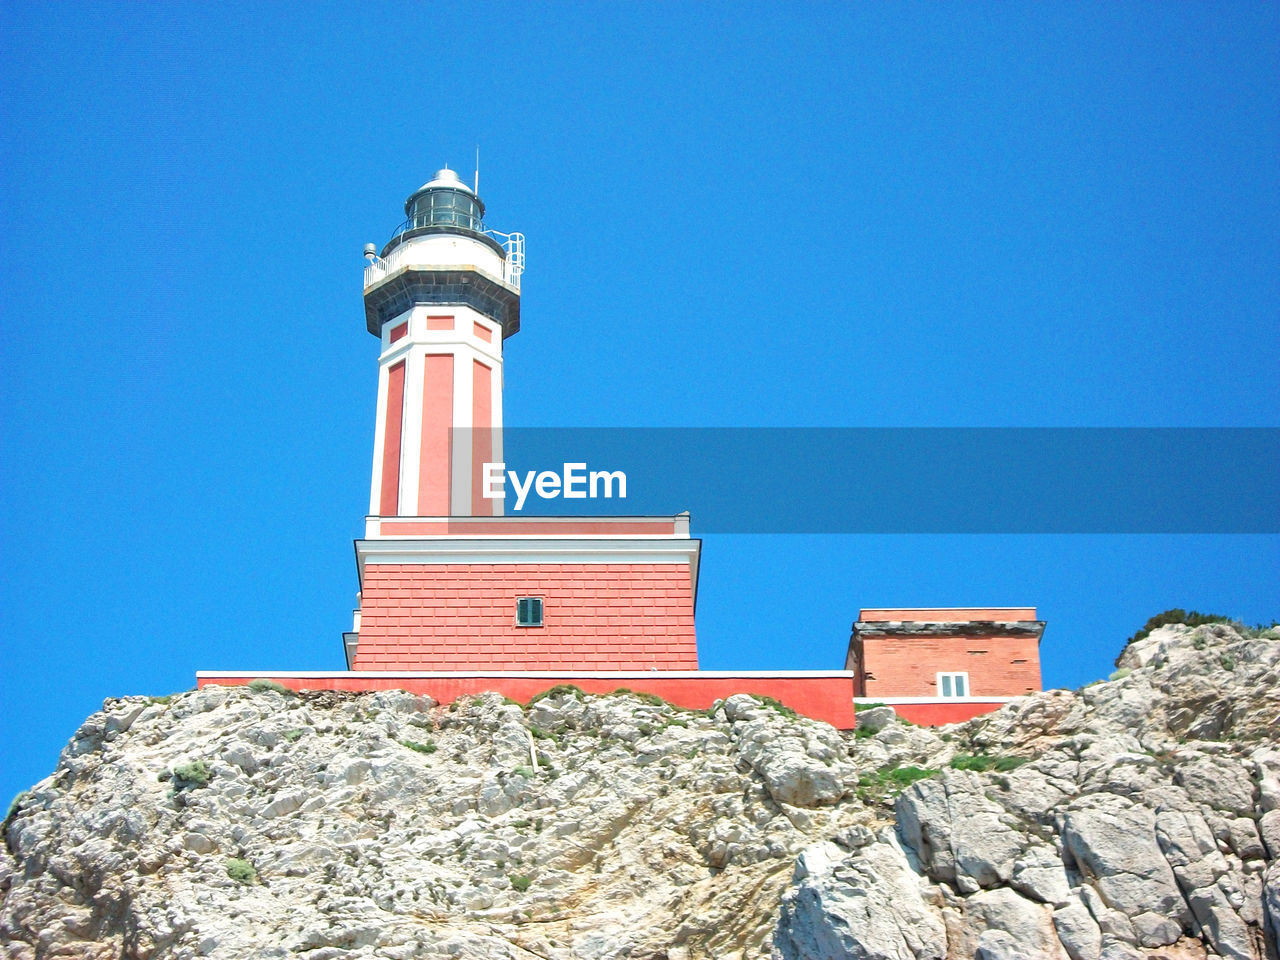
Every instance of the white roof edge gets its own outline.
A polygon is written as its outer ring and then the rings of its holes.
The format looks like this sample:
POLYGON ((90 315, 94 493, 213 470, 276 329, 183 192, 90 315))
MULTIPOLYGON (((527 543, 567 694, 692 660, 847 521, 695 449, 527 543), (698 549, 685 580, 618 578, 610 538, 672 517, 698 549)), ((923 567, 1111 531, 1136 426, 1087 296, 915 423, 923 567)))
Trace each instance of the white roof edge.
POLYGON ((240 678, 351 679, 498 679, 509 678, 554 679, 793 679, 813 678, 854 679, 854 671, 818 671, 814 670, 786 671, 498 671, 268 671, 243 670, 197 670, 196 679, 240 678))
MULTIPOLYGON (((416 516, 366 515, 365 520, 377 520, 395 522, 431 521, 436 522, 452 521, 467 522, 493 522, 501 524, 513 521, 541 522, 552 521, 575 522, 595 522, 649 520, 675 520, 689 517, 687 511, 674 514, 664 514, 552 515, 521 514, 492 517, 479 516, 437 515, 416 516)), ((527 429, 508 425, 504 429, 527 429)))

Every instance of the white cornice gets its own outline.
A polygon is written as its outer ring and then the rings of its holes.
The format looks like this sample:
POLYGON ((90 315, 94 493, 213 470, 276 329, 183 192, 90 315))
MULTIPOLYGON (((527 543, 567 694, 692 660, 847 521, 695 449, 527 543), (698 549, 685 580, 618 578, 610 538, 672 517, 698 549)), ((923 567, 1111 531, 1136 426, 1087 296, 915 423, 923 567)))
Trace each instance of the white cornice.
MULTIPOLYGON (((240 678, 351 679, 492 679, 515 678, 542 679, 613 679, 624 680, 715 679, 810 679, 821 678, 854 680, 852 671, 537 671, 256 671, 200 670, 195 673, 198 679, 240 678)), ((943 702, 964 702, 958 699, 943 702)))
MULTIPOLYGON (((500 539, 522 536, 518 531, 524 525, 576 526, 606 524, 672 524, 672 532, 581 533, 571 530, 561 536, 577 539, 688 539, 690 520, 688 512, 674 515, 620 515, 550 516, 511 514, 493 517, 455 516, 388 516, 370 515, 365 518, 366 538, 394 540, 458 538, 463 537, 469 540, 500 539), (479 533, 470 530, 465 534, 435 533, 382 535, 381 524, 454 524, 474 527, 492 525, 496 532, 491 534, 479 533)), ((548 538, 546 533, 530 535, 530 538, 548 538)))
POLYGON ((701 541, 697 539, 652 538, 634 537, 596 539, 588 536, 574 537, 465 538, 443 536, 439 538, 385 539, 363 539, 355 541, 359 581, 363 590, 365 568, 367 564, 430 565, 459 564, 676 564, 688 566, 693 596, 696 602, 701 541))

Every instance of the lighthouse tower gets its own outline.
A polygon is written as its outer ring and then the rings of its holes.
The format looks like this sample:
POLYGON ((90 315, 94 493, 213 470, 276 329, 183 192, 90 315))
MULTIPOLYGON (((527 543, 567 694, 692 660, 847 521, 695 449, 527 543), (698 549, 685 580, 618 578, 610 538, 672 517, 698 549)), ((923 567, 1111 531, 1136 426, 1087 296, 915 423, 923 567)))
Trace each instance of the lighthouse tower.
POLYGON ((357 671, 417 671, 587 669, 686 670, 698 667, 693 617, 700 541, 689 538, 689 516, 555 517, 504 514, 503 501, 482 495, 483 464, 502 462, 503 342, 519 330, 524 237, 486 228, 484 202, 447 167, 411 194, 405 204, 406 218, 383 248, 367 245, 363 292, 367 329, 379 339, 378 393, 370 501, 364 537, 355 543, 361 590, 352 630, 344 635, 348 668, 357 671))
POLYGON ((447 167, 413 193, 404 204, 407 217, 378 255, 373 244, 367 245, 364 290, 366 321, 369 332, 380 339, 377 415, 369 514, 381 516, 491 515, 502 512, 502 501, 482 497, 480 486, 482 463, 501 461, 503 340, 519 330, 520 280, 524 262, 523 236, 485 230, 483 201, 447 167))

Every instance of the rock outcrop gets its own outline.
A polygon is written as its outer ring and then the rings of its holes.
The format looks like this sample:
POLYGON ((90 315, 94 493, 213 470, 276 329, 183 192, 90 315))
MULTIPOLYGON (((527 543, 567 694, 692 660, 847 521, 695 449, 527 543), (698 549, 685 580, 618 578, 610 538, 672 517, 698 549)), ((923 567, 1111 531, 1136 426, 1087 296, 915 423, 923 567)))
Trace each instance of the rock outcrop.
POLYGON ((162 960, 299 956, 313 960, 372 958, 782 958, 1060 958, 1064 960, 1221 956, 1275 960, 1280 926, 1280 642, 1223 625, 1162 628, 1124 652, 1120 678, 1073 693, 1054 691, 1022 699, 989 716, 938 731, 912 727, 877 709, 863 729, 849 735, 741 695, 704 714, 625 694, 597 698, 564 689, 524 707, 490 694, 446 707, 406 693, 292 695, 275 690, 212 687, 160 701, 134 697, 108 701, 67 744, 55 773, 18 799, 5 823, 0 868, 0 942, 9 957, 162 960))
POLYGON ((962 755, 921 757, 923 763, 946 768, 907 787, 893 800, 894 822, 836 852, 828 847, 813 847, 822 869, 809 869, 810 850, 801 857, 794 888, 784 895, 774 950, 784 960, 831 958, 1053 958, 1057 960, 1116 960, 1218 956, 1248 960, 1275 958, 1280 928, 1280 781, 1280 646, 1274 630, 1255 636, 1224 623, 1195 628, 1165 626, 1123 652, 1114 682, 1026 697, 992 714, 940 732, 962 755))

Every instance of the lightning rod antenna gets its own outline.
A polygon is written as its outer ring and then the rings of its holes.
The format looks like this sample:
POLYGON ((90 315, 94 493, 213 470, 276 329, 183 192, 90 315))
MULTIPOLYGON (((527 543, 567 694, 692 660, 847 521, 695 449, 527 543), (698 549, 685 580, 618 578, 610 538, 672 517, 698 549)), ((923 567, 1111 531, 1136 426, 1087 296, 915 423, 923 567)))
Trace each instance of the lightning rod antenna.
POLYGON ((478 197, 479 164, 480 166, 480 149, 478 143, 476 146, 476 159, 474 183, 474 192, 478 197))

